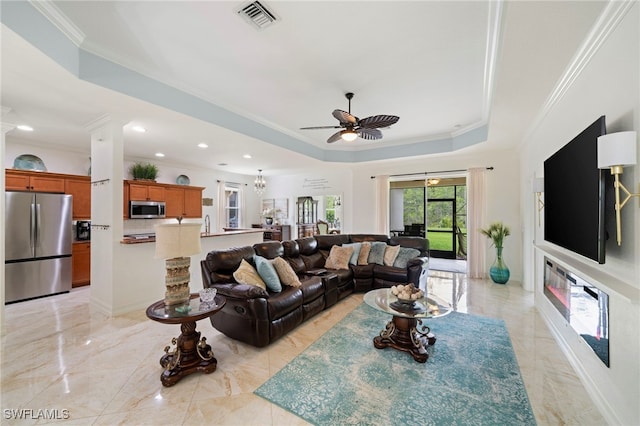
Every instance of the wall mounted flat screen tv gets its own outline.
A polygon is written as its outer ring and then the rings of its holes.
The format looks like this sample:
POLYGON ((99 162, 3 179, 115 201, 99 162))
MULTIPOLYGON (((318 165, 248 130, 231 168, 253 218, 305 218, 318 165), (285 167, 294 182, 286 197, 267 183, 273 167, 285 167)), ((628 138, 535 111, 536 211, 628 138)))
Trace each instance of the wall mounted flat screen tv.
POLYGON ((544 162, 544 239, 552 243, 593 260, 601 264, 605 263, 605 247, 606 239, 605 218, 606 192, 608 186, 610 171, 597 169, 597 138, 606 133, 605 116, 602 116, 544 162))

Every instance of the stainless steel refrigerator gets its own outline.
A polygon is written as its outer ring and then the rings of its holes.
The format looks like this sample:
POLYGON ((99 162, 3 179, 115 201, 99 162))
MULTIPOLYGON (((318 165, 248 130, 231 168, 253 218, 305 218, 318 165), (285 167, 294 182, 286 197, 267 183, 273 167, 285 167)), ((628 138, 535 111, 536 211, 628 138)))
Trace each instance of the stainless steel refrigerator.
POLYGON ((22 192, 5 192, 5 304, 38 297, 71 291, 72 255, 72 195, 22 192))

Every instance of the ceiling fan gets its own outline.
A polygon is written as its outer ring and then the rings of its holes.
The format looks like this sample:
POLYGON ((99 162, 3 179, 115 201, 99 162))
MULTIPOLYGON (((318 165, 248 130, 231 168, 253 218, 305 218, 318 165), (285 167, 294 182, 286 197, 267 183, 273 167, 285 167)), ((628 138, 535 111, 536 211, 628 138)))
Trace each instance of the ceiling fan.
POLYGON ((334 110, 332 114, 340 123, 334 126, 303 127, 301 130, 315 129, 344 129, 337 132, 327 139, 327 143, 333 143, 341 139, 347 141, 353 141, 358 137, 368 140, 376 140, 382 138, 382 133, 379 128, 387 127, 393 125, 399 120, 399 116, 389 115, 376 115, 361 119, 351 114, 350 110, 353 93, 349 92, 344 95, 348 100, 348 112, 338 109, 334 110))

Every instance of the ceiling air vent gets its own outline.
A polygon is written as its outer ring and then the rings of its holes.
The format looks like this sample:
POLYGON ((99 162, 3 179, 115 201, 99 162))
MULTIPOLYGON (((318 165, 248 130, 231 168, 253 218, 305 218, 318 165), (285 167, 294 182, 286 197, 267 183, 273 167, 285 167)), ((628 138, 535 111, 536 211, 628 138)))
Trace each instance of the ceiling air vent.
POLYGON ((253 24, 259 29, 263 29, 273 24, 277 19, 275 15, 267 9, 264 5, 257 1, 255 1, 246 5, 237 11, 237 13, 253 24))

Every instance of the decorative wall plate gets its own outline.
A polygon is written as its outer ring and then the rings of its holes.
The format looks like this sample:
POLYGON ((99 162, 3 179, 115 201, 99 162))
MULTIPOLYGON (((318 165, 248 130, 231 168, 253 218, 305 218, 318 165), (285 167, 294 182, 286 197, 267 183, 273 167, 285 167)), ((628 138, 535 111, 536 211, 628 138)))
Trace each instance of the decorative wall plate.
POLYGON ((180 185, 188 185, 190 184, 190 180, 188 176, 184 175, 179 175, 176 180, 176 183, 180 185))
POLYGON ((15 158, 14 163, 14 169, 23 170, 48 171, 43 161, 38 157, 34 155, 30 154, 22 154, 15 158))

